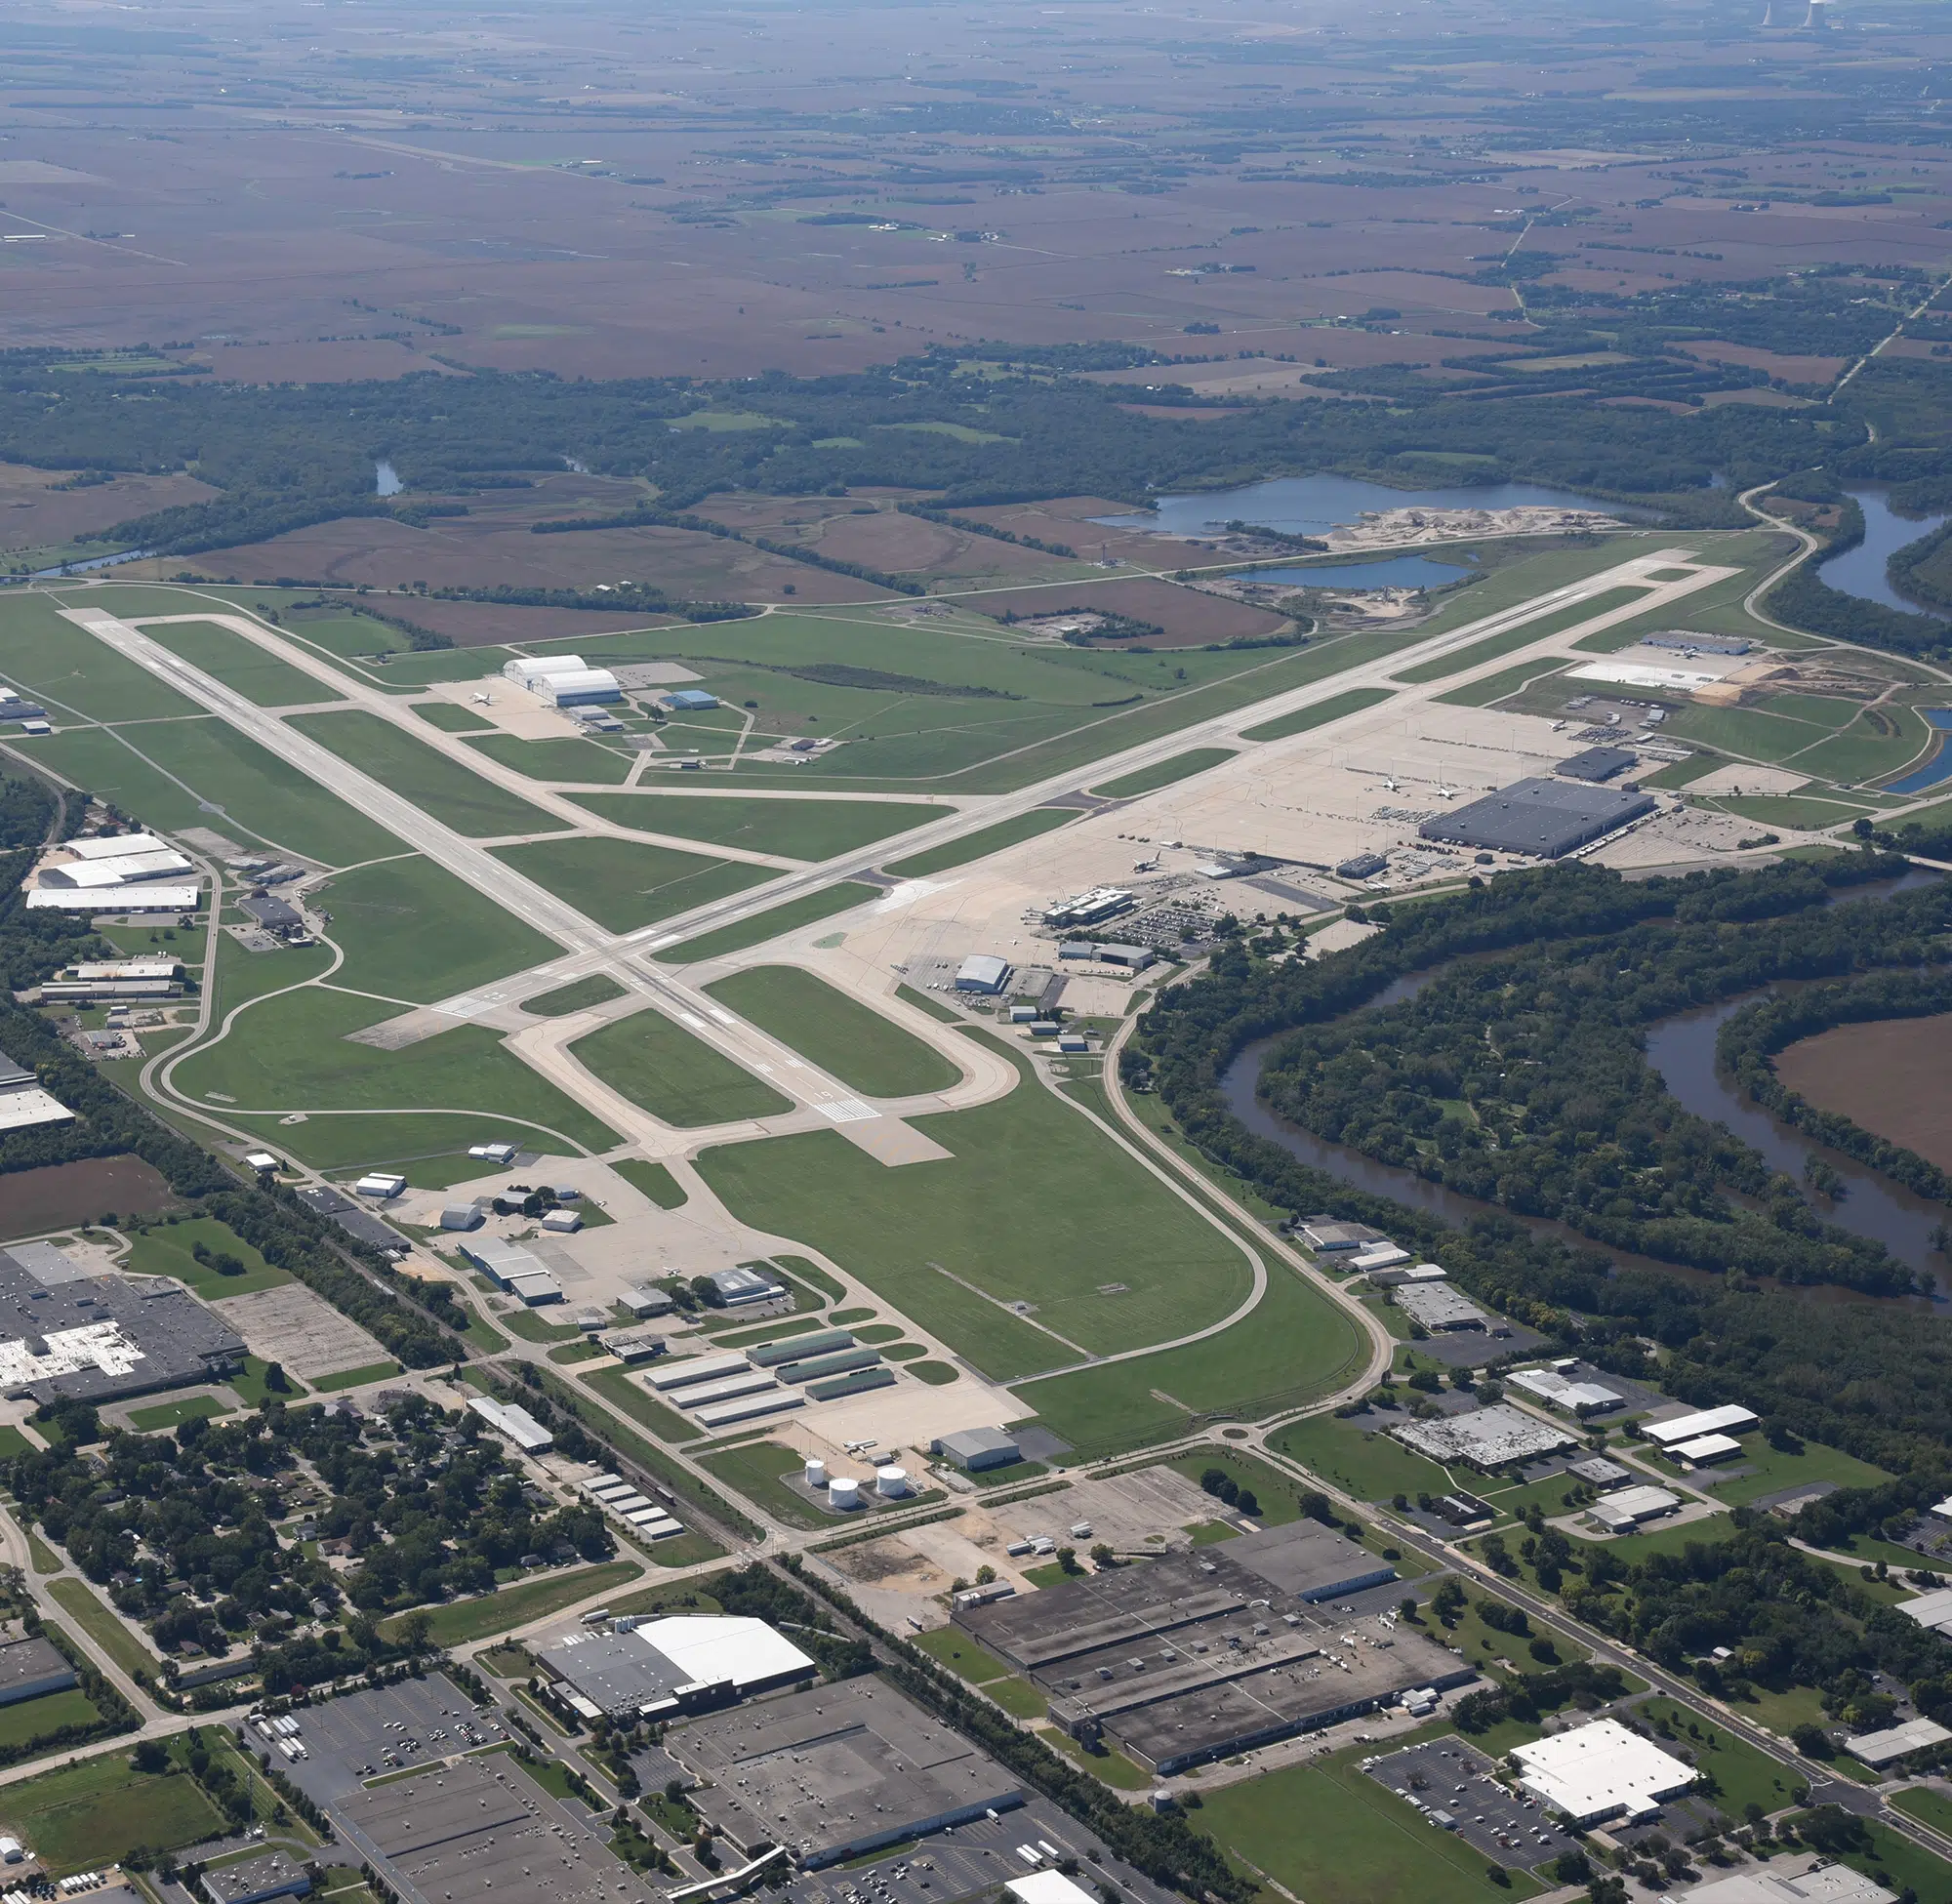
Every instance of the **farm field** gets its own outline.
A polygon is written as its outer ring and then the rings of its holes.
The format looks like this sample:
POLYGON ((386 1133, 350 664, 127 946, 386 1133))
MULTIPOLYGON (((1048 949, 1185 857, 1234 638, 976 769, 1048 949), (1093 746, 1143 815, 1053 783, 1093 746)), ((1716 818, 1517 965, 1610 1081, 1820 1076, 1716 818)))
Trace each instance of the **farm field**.
POLYGON ((578 795, 576 803, 620 826, 811 862, 822 861, 953 815, 954 807, 915 802, 766 798, 632 792, 578 795))
POLYGON ((705 987, 712 995, 859 1092, 872 1097, 903 1097, 944 1089, 956 1081, 960 1074, 944 1056, 879 1013, 802 969, 789 966, 761 966, 741 971, 705 987))
POLYGON ((1787 1086, 1820 1109, 1842 1114, 1877 1135, 1914 1151, 1943 1168, 1952 1169, 1952 1107, 1947 1107, 1941 1081, 1952 1053, 1952 1016, 1884 1021, 1837 1028, 1789 1046, 1774 1060, 1777 1074, 1787 1086))
POLYGON ((733 1212, 761 1230, 799 1237, 859 1276, 897 1309, 968 1356, 994 1377, 1008 1378, 1076 1359, 1080 1348, 1101 1353, 1145 1346, 1227 1315, 1247 1291, 1248 1269, 1239 1250, 1037 1082, 1026 1062, 1010 1053, 1023 1080, 1007 1097, 972 1110, 916 1117, 914 1125, 955 1154, 952 1159, 885 1169, 830 1131, 799 1134, 710 1150, 697 1160, 701 1172, 733 1212), (997 1302, 1031 1303, 1033 1320, 1009 1314, 997 1302))
POLYGON ((777 869, 742 862, 714 860, 665 847, 608 837, 570 837, 494 848, 496 856, 613 932, 627 932, 779 876, 777 869))
POLYGON ((780 1114, 793 1109, 793 1101, 659 1012, 647 1006, 629 1017, 612 1021, 571 1045, 571 1054, 602 1080, 666 1122, 685 1129, 780 1114))
POLYGON ((559 830, 560 823, 551 815, 452 760, 390 722, 362 710, 293 715, 288 723, 452 829, 471 838, 559 830))

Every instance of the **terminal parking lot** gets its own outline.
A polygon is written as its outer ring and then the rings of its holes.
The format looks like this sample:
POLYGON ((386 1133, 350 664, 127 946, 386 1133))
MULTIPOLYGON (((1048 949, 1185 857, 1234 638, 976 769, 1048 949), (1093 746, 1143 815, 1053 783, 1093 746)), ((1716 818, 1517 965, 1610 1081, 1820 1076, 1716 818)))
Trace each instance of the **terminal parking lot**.
POLYGON ((296 1739, 306 1749, 307 1758, 288 1762, 252 1725, 248 1730, 253 1752, 271 1754, 272 1762, 319 1803, 328 1804, 357 1791, 366 1779, 410 1767, 425 1766, 506 1738, 506 1730, 490 1713, 474 1713, 470 1700, 442 1676, 432 1675, 424 1681, 409 1680, 379 1690, 364 1690, 291 1714, 301 1727, 296 1739))
POLYGON ((1529 1869, 1573 1848, 1573 1839, 1548 1823, 1544 1806, 1514 1795, 1496 1779, 1494 1762, 1456 1736, 1430 1741, 1366 1762, 1367 1773, 1388 1790, 1417 1803, 1446 1812, 1455 1822, 1455 1834, 1494 1863, 1529 1869))
POLYGON ((1172 1896, 1113 1856, 1095 1837, 1044 1800, 1035 1797, 1025 1805, 914 1842, 872 1866, 839 1866, 794 1876, 779 1893, 790 1904, 941 1904, 978 1892, 998 1890, 1006 1879, 1024 1877, 1054 1862, 1046 1857, 1034 1864, 1019 1855, 1018 1846, 1048 1844, 1060 1855, 1078 1859, 1078 1881, 1089 1888, 1093 1878, 1102 1874, 1141 1904, 1173 1904, 1172 1896))

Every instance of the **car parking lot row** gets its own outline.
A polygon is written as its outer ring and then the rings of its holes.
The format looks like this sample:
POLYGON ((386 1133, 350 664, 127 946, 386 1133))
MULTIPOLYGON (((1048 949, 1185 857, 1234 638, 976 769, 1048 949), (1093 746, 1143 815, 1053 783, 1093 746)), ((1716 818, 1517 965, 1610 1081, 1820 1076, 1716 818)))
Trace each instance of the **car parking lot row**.
POLYGON ((1498 1778, 1493 1761, 1459 1738, 1443 1738, 1363 1762, 1363 1769, 1382 1786, 1420 1810, 1431 1829, 1453 1832, 1493 1863, 1529 1869, 1558 1857, 1574 1845, 1571 1837, 1550 1823, 1546 1808, 1533 1799, 1513 1793, 1498 1778))

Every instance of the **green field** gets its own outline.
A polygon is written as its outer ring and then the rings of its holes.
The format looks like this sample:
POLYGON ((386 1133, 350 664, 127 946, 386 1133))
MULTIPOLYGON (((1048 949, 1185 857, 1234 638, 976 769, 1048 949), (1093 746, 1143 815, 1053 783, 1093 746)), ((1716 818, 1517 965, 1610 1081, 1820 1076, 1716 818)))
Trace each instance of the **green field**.
POLYGON ((102 1715, 85 1693, 75 1687, 23 1701, 0 1709, 0 1749, 14 1749, 47 1736, 64 1726, 88 1727, 100 1724, 102 1715))
POLYGON ((811 862, 823 861, 955 814, 953 807, 912 802, 630 792, 578 795, 576 803, 622 827, 811 862))
POLYGON ((1943 1834, 1952 1837, 1952 1798, 1932 1787, 1908 1787, 1892 1795, 1889 1801, 1893 1807, 1908 1814, 1943 1834))
POLYGON ((1585 599, 1532 619, 1451 653, 1408 668, 1391 678, 1403 684, 1422 684, 1467 670, 1641 599, 1647 591, 1641 587, 1617 587, 1601 591, 1585 599))
POLYGON ((425 859, 409 856, 337 874, 319 893, 332 917, 329 936, 345 950, 346 962, 332 978, 335 985, 418 1003, 431 1002, 558 955, 561 948, 458 878, 425 859))
POLYGON ((611 931, 628 932, 780 876, 777 869, 742 862, 714 860, 676 849, 607 837, 554 839, 494 849, 497 857, 611 931))
POLYGON ((473 709, 461 707, 450 702, 438 700, 414 704, 413 712, 442 732, 474 735, 484 735, 493 731, 480 713, 473 709))
POLYGON ((1255 742, 1271 742, 1315 729, 1393 698, 1393 690, 1377 687, 1348 690, 1286 715, 1242 731, 1241 738, 1255 742))
POLYGON ((174 1401, 132 1410, 129 1416, 131 1427, 142 1432, 173 1429, 189 1419, 208 1419, 227 1412, 224 1405, 209 1395, 196 1395, 174 1401))
POLYGON ((612 1001, 625 995, 625 989, 613 979, 603 974, 594 974, 523 1001, 521 1009, 528 1014, 541 1017, 566 1016, 612 1001))
MULTIPOLYGON (((0 604, 0 672, 49 706, 51 713, 68 709, 96 721, 145 720, 201 712, 195 705, 131 660, 127 660, 60 616, 57 597, 12 592, 0 604)), ((89 606, 116 608, 98 599, 89 606)))
POLYGON ((1019 1386, 1015 1394, 1051 1429, 1085 1456, 1103 1454, 1183 1434, 1215 1418, 1252 1419, 1281 1406, 1296 1406, 1348 1381, 1361 1369, 1367 1343, 1353 1320, 1299 1276, 1276 1264, 1260 1306, 1233 1326, 1197 1344, 1019 1386))
POLYGON ((162 1223, 136 1237, 126 1268, 137 1275, 172 1276, 182 1281, 201 1300, 251 1293, 292 1281, 288 1273, 269 1264, 259 1251, 215 1218, 195 1218, 175 1223, 162 1223), (195 1260, 192 1251, 200 1242, 214 1255, 230 1255, 245 1264, 243 1274, 227 1275, 195 1260))
POLYGON ((266 999, 241 1016, 231 1036, 185 1059, 174 1077, 177 1088, 191 1100, 206 1100, 226 1119, 307 1113, 306 1123, 263 1128, 265 1140, 321 1167, 464 1150, 480 1128, 483 1106, 493 1106, 498 1123, 559 1134, 575 1147, 604 1151, 618 1140, 596 1119, 504 1048, 499 1032, 467 1024, 401 1050, 387 1051, 348 1040, 348 1033, 393 1015, 392 1008, 341 993, 309 988, 266 999), (416 1110, 453 1114, 436 1119, 391 1114, 348 1119, 315 1114, 339 1112, 394 1113, 416 1110))
POLYGON ((1844 1487, 1874 1487, 1892 1479, 1887 1473, 1845 1452, 1808 1441, 1799 1455, 1772 1449, 1761 1434, 1744 1437, 1742 1455, 1730 1463, 1745 1471, 1720 1479, 1712 1469, 1693 1477, 1693 1481, 1729 1506, 1743 1505, 1772 1493, 1809 1482, 1832 1481, 1844 1487))
POLYGON ((1345 1420, 1331 1416, 1318 1417, 1286 1427, 1271 1438, 1271 1444, 1357 1500, 1387 1503, 1397 1491, 1413 1497, 1420 1491, 1441 1495, 1452 1489, 1445 1469, 1406 1449, 1387 1436, 1386 1427, 1401 1416, 1373 1414, 1345 1420))
POLYGON ((642 1192, 660 1209, 674 1209, 680 1207, 688 1200, 687 1195, 667 1165, 640 1158, 623 1158, 611 1164, 617 1173, 642 1192))
POLYGON ((1532 1896, 1538 1887, 1522 1873, 1512 1873, 1509 1890, 1494 1886, 1485 1876, 1485 1858, 1453 1835, 1441 1831, 1359 1768, 1360 1751, 1283 1769, 1206 1793, 1190 1821, 1237 1861, 1243 1861, 1309 1904, 1485 1904, 1491 1899, 1532 1896))
POLYGON ((825 1514, 783 1482, 785 1476, 799 1473, 803 1457, 777 1443, 763 1440, 700 1456, 699 1464, 724 1484, 743 1495, 784 1525, 805 1529, 822 1526, 836 1517, 825 1514))
POLYGON ((958 1628, 947 1625, 915 1636, 909 1642, 971 1684, 982 1685, 1009 1676, 1013 1669, 958 1628))
POLYGON ((1076 1360, 1078 1346, 1101 1354, 1143 1346, 1214 1320, 1236 1306, 1248 1289, 1248 1267, 1238 1249, 1162 1188, 1152 1175, 1037 1082, 1027 1062, 996 1039, 987 1040, 1017 1067, 1021 1083, 1003 1099, 973 1110, 916 1117, 913 1124, 954 1154, 952 1158, 887 1169, 830 1130, 712 1149, 698 1158, 699 1169, 736 1216, 766 1232, 797 1236, 857 1276, 891 1304, 999 1378, 1076 1360), (998 1301, 1033 1304, 1037 1325, 996 1306, 998 1301))
POLYGON ((361 710, 291 716, 289 723, 443 824, 472 838, 560 830, 560 823, 551 815, 450 758, 388 720, 361 710))
POLYGON ((799 967, 762 966, 742 971, 706 987, 710 994, 857 1091, 872 1097, 895 1098, 943 1090, 958 1081, 960 1071, 940 1053, 876 1011, 799 967))
POLYGON ((887 865, 883 870, 900 878, 922 877, 987 857, 1005 848, 1039 836, 1080 816, 1078 808, 1037 807, 1025 813, 963 836, 959 839, 887 865))
POLYGON ((682 964, 721 956, 758 945, 853 908, 880 895, 879 887, 849 881, 819 889, 740 921, 708 932, 660 951, 653 955, 662 963, 682 964))
POLYGON ((1789 829, 1821 831, 1836 829, 1872 810, 1869 804, 1792 795, 1788 796, 1701 796, 1702 803, 1766 829, 1789 829))
POLYGON ((1920 1904, 1952 1904, 1952 1865, 1882 1824, 1867 1818, 1868 1851, 1847 1849, 1839 1854, 1841 1862, 1870 1876, 1892 1892, 1914 1895, 1920 1904))
POLYGON ((1435 697, 1440 704, 1475 708, 1486 707, 1520 693, 1531 683, 1561 670, 1567 665, 1558 656, 1543 656, 1435 697))
POLYGON ((316 1394, 335 1393, 402 1374, 401 1364, 389 1359, 311 1378, 309 1386, 316 1394))
POLYGON ((1204 771, 1234 757, 1234 749, 1204 748, 1192 749, 1115 779, 1090 790, 1097 796, 1107 798, 1130 797, 1166 787, 1204 771))
POLYGON ((570 1052, 595 1075, 669 1124, 690 1128, 779 1114, 793 1110, 793 1101, 649 1005, 629 1017, 610 1022, 571 1045, 570 1052))
POLYGON ((151 626, 141 630, 150 638, 259 706, 267 708, 320 703, 344 698, 336 690, 263 649, 244 636, 211 623, 151 626))
POLYGON ((1749 1803, 1760 1803, 1766 1813, 1777 1811, 1789 1803, 1790 1788, 1803 1781, 1803 1774, 1779 1763, 1712 1721, 1704 1721, 1670 1699, 1655 1695, 1634 1706, 1635 1717, 1657 1729, 1662 1722, 1672 1728, 1673 1742, 1688 1751, 1699 1770, 1713 1780, 1712 1795, 1718 1807, 1737 1817, 1749 1803))
POLYGON ((84 1581, 69 1574, 49 1582, 48 1592, 76 1622, 92 1642, 126 1673, 142 1683, 153 1683, 160 1676, 159 1661, 84 1581))
MULTIPOLYGON (((643 1568, 632 1560, 616 1560, 562 1573, 549 1573, 486 1595, 428 1609, 433 1644, 444 1646, 466 1643, 524 1624, 642 1576, 643 1568)), ((383 1632, 396 1638, 406 1614, 384 1623, 383 1632)))
POLYGON ((468 745, 491 759, 533 779, 590 786, 619 786, 628 778, 632 757, 590 740, 576 738, 530 741, 504 733, 468 738, 468 745))
POLYGON ((248 844, 254 840, 329 866, 347 865, 408 850, 399 838, 327 792, 306 776, 219 718, 211 716, 120 729, 72 730, 33 742, 37 757, 70 780, 150 825, 176 830, 199 825, 219 829, 248 844))
POLYGON ((0 1789, 0 1828, 31 1846, 51 1878, 112 1864, 140 1845, 158 1850, 183 1847, 219 1835, 224 1825, 217 1811, 186 1772, 151 1775, 133 1772, 125 1753, 109 1752, 0 1789))

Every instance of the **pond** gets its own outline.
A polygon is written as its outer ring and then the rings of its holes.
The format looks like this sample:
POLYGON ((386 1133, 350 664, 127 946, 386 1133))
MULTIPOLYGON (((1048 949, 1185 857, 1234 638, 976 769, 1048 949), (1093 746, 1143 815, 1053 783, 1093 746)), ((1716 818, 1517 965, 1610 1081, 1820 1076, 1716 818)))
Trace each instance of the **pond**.
POLYGON ((1922 538, 1947 519, 1944 512, 1922 518, 1899 517, 1890 506, 1888 490, 1872 487, 1850 487, 1846 492, 1862 509, 1866 533, 1861 543, 1817 564, 1818 577, 1831 587, 1903 612, 1932 613, 1902 596, 1891 586, 1886 563, 1894 551, 1922 538))
POLYGON ((380 460, 375 464, 376 495, 390 496, 402 493, 404 485, 389 460, 380 460))
MULTIPOLYGON (((1934 756, 1926 763, 1901 779, 1888 784, 1883 790, 1898 794, 1913 794, 1952 778, 1952 746, 1942 740, 1934 756)), ((1941 732, 1952 731, 1952 709, 1920 709, 1924 717, 1932 728, 1941 732)))
POLYGON ((1156 509, 1094 519, 1104 526, 1163 531, 1184 537, 1214 533, 1236 518, 1286 534, 1319 535, 1333 527, 1352 525, 1362 512, 1410 507, 1496 509, 1523 506, 1596 509, 1624 516, 1646 513, 1623 510, 1571 491, 1515 482, 1408 491, 1350 477, 1320 473, 1307 476, 1272 479, 1229 490, 1158 498, 1156 509))
POLYGON ((1297 587, 1324 587, 1362 589, 1388 587, 1435 588, 1453 583, 1473 572, 1469 566, 1453 562, 1443 562, 1419 555, 1403 555, 1363 562, 1325 563, 1318 566, 1255 570, 1241 578, 1257 584, 1270 584, 1297 587))

